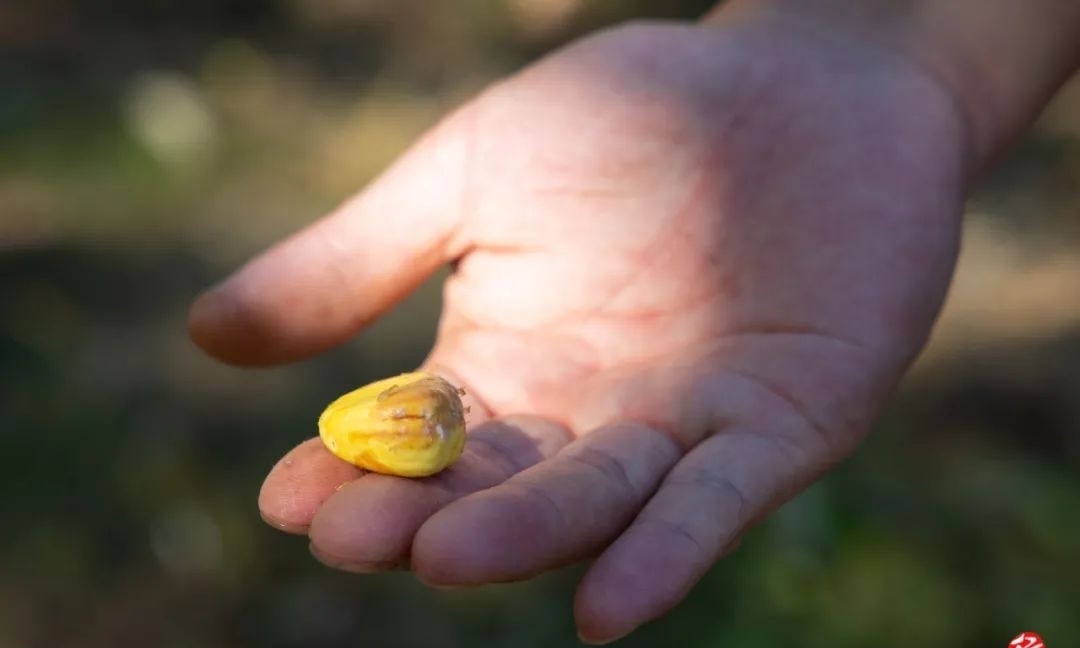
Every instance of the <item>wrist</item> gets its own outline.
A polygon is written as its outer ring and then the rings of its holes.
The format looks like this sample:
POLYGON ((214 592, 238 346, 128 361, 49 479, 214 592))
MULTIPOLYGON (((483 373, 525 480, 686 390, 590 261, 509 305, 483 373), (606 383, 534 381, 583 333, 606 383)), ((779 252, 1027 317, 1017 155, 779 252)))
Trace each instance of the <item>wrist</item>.
POLYGON ((705 18, 705 23, 721 23, 747 16, 768 16, 792 22, 904 60, 948 94, 968 130, 971 162, 975 172, 985 167, 1032 123, 1048 100, 1080 64, 1080 3, 1069 0, 820 0, 731 0, 705 18))

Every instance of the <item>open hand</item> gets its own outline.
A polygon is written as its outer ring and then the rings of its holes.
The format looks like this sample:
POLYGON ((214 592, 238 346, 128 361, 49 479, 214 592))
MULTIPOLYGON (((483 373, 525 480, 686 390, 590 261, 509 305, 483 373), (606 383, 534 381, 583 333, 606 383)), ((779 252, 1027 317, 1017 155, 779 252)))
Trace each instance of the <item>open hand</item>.
POLYGON ((316 439, 302 444, 272 470, 259 497, 264 518, 284 530, 309 534, 315 555, 332 566, 362 572, 408 566, 426 583, 462 586, 521 579, 586 558, 594 560, 576 594, 575 615, 584 640, 609 641, 670 609, 751 526, 851 452, 925 338, 943 298, 953 264, 965 178, 962 124, 945 91, 916 68, 862 43, 775 16, 745 15, 721 25, 636 24, 608 30, 559 51, 482 94, 439 124, 369 188, 334 213, 275 247, 200 299, 192 311, 192 335, 210 354, 241 365, 286 362, 327 349, 354 335, 443 265, 454 260, 437 339, 425 365, 464 386, 474 401, 466 455, 447 472, 421 481, 363 473, 331 456, 316 439))

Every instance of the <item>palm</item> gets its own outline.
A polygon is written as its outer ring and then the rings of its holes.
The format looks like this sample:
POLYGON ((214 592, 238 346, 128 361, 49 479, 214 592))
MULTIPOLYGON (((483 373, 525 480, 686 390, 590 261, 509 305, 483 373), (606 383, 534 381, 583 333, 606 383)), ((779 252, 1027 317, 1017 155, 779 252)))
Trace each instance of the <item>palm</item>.
MULTIPOLYGON (((956 233, 950 216, 960 204, 956 139, 941 139, 951 125, 910 113, 912 108, 935 112, 902 93, 913 90, 889 78, 876 85, 838 85, 827 62, 781 58, 786 69, 774 70, 735 39, 657 29, 624 32, 570 50, 487 94, 460 122, 470 153, 463 236, 472 243, 446 287, 446 308, 434 361, 458 373, 496 413, 530 412, 549 416, 579 432, 626 412, 609 410, 612 396, 644 379, 677 380, 679 372, 725 366, 797 395, 825 370, 806 367, 809 362, 828 366, 833 373, 819 388, 852 390, 854 386, 828 384, 848 371, 857 383, 873 376, 888 384, 918 347, 937 308, 951 268, 956 233), (645 58, 677 39, 681 41, 668 66, 645 58), (680 70, 680 63, 696 55, 714 62, 705 70, 680 70), (725 67, 758 74, 758 78, 706 77, 725 67), (781 73, 803 83, 780 88, 768 86, 781 73), (617 79, 613 87, 595 87, 600 78, 617 79)), ((667 418, 676 415, 634 393, 635 415, 667 418)), ((852 400, 866 402, 867 391, 858 388, 852 400)), ((668 389, 658 400, 679 401, 668 389)))
POLYGON ((474 426, 468 453, 456 467, 429 481, 407 481, 355 472, 309 442, 273 471, 262 494, 263 513, 275 524, 310 533, 317 556, 346 568, 369 571, 409 561, 423 579, 464 585, 519 578, 596 553, 606 547, 578 593, 579 624, 592 637, 616 635, 672 606, 744 529, 848 453, 928 332, 951 270, 962 178, 959 124, 936 86, 901 65, 771 20, 714 31, 685 27, 640 27, 610 32, 559 53, 490 91, 437 128, 360 200, 240 273, 231 298, 247 297, 242 307, 203 306, 195 329, 205 346, 235 360, 285 359, 338 342, 387 306, 445 258, 458 258, 430 365, 464 382, 488 422, 474 426), (298 264, 311 276, 356 283, 359 306, 310 298, 310 283, 283 280, 298 264))

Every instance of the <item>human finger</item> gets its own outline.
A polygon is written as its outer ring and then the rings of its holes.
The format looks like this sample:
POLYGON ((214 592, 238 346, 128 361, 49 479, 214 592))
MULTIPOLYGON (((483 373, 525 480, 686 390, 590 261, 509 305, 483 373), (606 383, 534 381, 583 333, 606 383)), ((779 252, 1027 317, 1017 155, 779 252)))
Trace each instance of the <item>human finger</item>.
POLYGON ((461 217, 465 147, 460 118, 451 117, 421 140, 364 191, 327 216, 263 253, 196 301, 188 315, 191 338, 208 353, 225 362, 242 365, 268 365, 302 358, 339 344, 401 300, 441 266, 462 252, 462 244, 455 239, 461 217))
POLYGON ((312 518, 321 505, 341 486, 360 477, 364 471, 332 455, 318 437, 305 441, 289 452, 271 469, 260 490, 258 503, 262 517, 271 525, 287 533, 306 534, 312 518))
POLYGON ((435 585, 461 586, 520 579, 585 557, 599 550, 630 522, 682 451, 666 433, 635 423, 621 423, 602 427, 578 438, 553 457, 519 473, 499 485, 464 498, 440 510, 420 528, 413 546, 412 568, 422 580, 435 585))
POLYGON ((825 456, 816 443, 802 443, 777 435, 735 428, 719 432, 694 448, 671 471, 653 497, 623 534, 601 554, 583 578, 575 598, 575 615, 582 640, 592 643, 605 643, 618 638, 673 608, 720 557, 735 546, 748 527, 817 477, 825 469, 825 456))
POLYGON ((514 416, 489 421, 470 430, 462 457, 447 470, 425 479, 407 479, 370 473, 338 490, 325 501, 312 520, 309 533, 312 553, 323 562, 337 568, 357 572, 377 571, 407 564, 415 533, 430 516, 457 499, 493 486, 555 454, 570 438, 569 432, 557 424, 547 420, 529 416, 514 416))

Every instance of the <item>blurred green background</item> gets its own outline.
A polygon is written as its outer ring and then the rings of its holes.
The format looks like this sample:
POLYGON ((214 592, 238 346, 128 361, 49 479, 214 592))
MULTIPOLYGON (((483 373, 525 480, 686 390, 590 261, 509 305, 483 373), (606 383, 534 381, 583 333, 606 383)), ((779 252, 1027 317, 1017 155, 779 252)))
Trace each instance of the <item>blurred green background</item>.
MULTIPOLYGON (((348 387, 416 365, 432 340, 440 293, 434 283, 351 345, 314 360, 278 370, 246 371, 222 367, 198 354, 185 338, 185 310, 196 292, 272 241, 329 209, 366 182, 439 115, 485 84, 581 33, 633 16, 694 17, 708 2, 503 0, 436 3, 417 0, 138 1, 4 0, 0 10, 0 458, 0 647, 418 647, 575 645, 570 606, 577 567, 526 583, 462 592, 429 591, 404 573, 361 578, 332 572, 310 559, 303 540, 276 533, 259 520, 254 503, 262 477, 282 452, 313 433, 314 419, 325 403, 348 387)), ((1080 86, 1062 92, 1031 134, 989 175, 972 202, 959 276, 933 342, 867 443, 852 459, 748 536, 739 552, 719 564, 677 611, 621 643, 627 646, 1003 646, 1022 629, 1038 630, 1052 648, 1080 643, 1080 86)))

